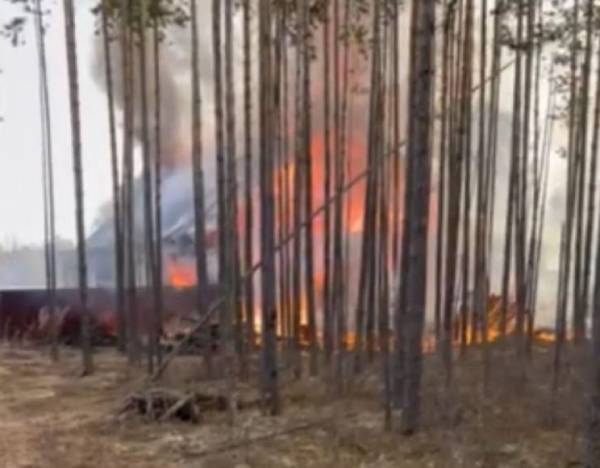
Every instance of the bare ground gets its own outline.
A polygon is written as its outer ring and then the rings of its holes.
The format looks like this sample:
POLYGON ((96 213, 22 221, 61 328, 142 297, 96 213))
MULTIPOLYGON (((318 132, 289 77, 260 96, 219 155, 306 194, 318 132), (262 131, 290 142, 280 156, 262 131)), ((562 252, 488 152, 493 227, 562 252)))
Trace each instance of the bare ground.
MULTIPOLYGON (((138 416, 119 420, 115 415, 124 398, 142 384, 141 376, 129 374, 123 358, 111 350, 100 350, 96 356, 97 371, 93 377, 78 377, 79 356, 75 350, 62 350, 61 363, 52 365, 43 349, 0 346, 0 468, 26 468, 125 467, 130 468, 181 467, 456 467, 575 467, 579 464, 581 391, 575 383, 566 385, 554 401, 550 396, 550 348, 539 346, 523 380, 511 359, 505 358, 505 364, 494 367, 488 392, 484 393, 479 383, 483 375, 479 352, 473 348, 457 367, 454 387, 446 392, 436 358, 427 358, 423 399, 424 405, 423 430, 409 438, 384 431, 377 372, 354 381, 343 399, 333 397, 321 381, 307 378, 296 384, 288 378, 284 386, 284 415, 279 417, 263 416, 258 408, 239 411, 234 429, 228 425, 225 413, 209 413, 198 426, 182 422, 155 423, 138 416)), ((218 386, 199 382, 199 358, 182 358, 174 362, 161 385, 174 387, 219 390, 218 386)), ((252 386, 240 389, 240 396, 252 398, 252 386)))

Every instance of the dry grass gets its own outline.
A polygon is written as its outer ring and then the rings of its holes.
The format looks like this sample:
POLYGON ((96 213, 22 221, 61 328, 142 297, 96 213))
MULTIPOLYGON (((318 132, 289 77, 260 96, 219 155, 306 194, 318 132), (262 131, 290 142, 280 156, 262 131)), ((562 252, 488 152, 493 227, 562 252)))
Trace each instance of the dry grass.
MULTIPOLYGON (((449 392, 445 389, 438 359, 433 356, 426 358, 423 399, 423 431, 409 438, 384 431, 378 371, 353 381, 344 399, 335 398, 321 380, 306 378, 298 383, 286 376, 284 416, 264 417, 257 408, 239 412, 234 429, 227 426, 225 414, 208 413, 200 425, 173 422, 149 423, 140 417, 119 421, 113 416, 122 399, 140 385, 140 376, 128 373, 123 358, 108 349, 96 355, 97 371, 93 377, 78 378, 79 356, 74 350, 64 350, 60 365, 50 363, 43 351, 35 349, 12 349, 0 347, 0 467, 61 468, 90 467, 140 468, 167 467, 444 467, 556 467, 577 466, 580 441, 581 390, 568 367, 566 373, 570 383, 562 388, 557 401, 550 399, 551 348, 538 346, 524 376, 515 365, 514 353, 494 349, 494 366, 488 391, 484 392, 480 383, 482 378, 481 353, 474 348, 457 364, 455 383, 449 392)), ((199 358, 188 357, 178 360, 161 385, 216 390, 220 383, 199 383, 202 372, 198 367, 199 358)), ((254 394, 253 385, 240 386, 240 393, 251 398, 254 394)))

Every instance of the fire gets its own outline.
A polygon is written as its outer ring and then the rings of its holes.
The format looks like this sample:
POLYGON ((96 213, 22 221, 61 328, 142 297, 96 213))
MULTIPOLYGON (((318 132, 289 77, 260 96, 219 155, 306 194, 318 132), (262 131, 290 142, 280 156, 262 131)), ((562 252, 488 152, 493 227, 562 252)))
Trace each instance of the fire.
POLYGON ((175 288, 182 288, 192 286, 196 283, 196 276, 195 271, 192 265, 184 264, 179 262, 175 259, 171 259, 167 264, 166 267, 169 285, 175 288))

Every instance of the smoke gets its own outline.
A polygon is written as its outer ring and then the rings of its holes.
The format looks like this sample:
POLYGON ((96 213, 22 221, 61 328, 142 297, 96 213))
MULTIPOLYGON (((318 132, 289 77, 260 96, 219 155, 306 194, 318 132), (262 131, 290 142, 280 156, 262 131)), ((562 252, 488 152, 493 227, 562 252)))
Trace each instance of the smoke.
MULTIPOLYGON (((164 39, 160 42, 159 63, 161 130, 161 155, 164 168, 171 169, 190 162, 190 118, 191 112, 190 83, 191 43, 189 29, 176 26, 168 26, 164 32, 164 39)), ((150 150, 154 152, 154 117, 157 103, 155 93, 155 61, 153 47, 153 32, 148 30, 146 41, 145 70, 141 70, 139 47, 134 47, 134 122, 134 135, 138 144, 142 139, 141 76, 145 77, 147 89, 148 123, 150 131, 150 150)), ((204 88, 212 76, 212 55, 210 51, 211 41, 208 6, 202 5, 199 14, 201 81, 204 88)), ((124 103, 122 57, 118 36, 116 36, 110 47, 112 71, 112 80, 117 110, 122 112, 124 103)), ((106 61, 102 35, 95 35, 94 40, 94 54, 91 65, 93 77, 100 88, 107 92, 106 61)), ((203 90, 205 99, 209 90, 203 90)))

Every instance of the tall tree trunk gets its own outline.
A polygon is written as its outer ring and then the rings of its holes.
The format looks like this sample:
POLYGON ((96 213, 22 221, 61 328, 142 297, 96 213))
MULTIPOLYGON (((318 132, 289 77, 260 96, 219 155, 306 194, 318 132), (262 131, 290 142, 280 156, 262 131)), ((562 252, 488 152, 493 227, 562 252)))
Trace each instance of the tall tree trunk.
POLYGON ((464 156, 464 164, 465 184, 463 193, 464 199, 463 221, 462 278, 461 322, 461 354, 465 353, 469 338, 468 334, 469 312, 471 305, 469 299, 470 276, 471 230, 471 164, 472 130, 472 93, 473 73, 472 60, 473 48, 474 10, 473 0, 466 0, 465 35, 464 39, 463 58, 464 74, 463 79, 464 92, 463 113, 464 125, 461 132, 461 139, 460 143, 464 156))
POLYGON ((411 32, 411 44, 414 54, 411 58, 411 91, 409 111, 413 117, 409 125, 408 142, 408 159, 406 202, 408 216, 405 220, 404 235, 409 237, 407 248, 403 254, 408 257, 408 273, 405 278, 406 286, 406 310, 405 325, 406 371, 404 385, 404 411, 402 415, 402 429, 405 434, 412 434, 418 428, 420 415, 420 391, 422 368, 422 336, 425 316, 427 273, 427 250, 430 184, 431 138, 434 65, 435 21, 436 13, 434 0, 414 0, 411 7, 416 11, 412 17, 417 21, 411 32))
POLYGON ((109 128, 111 159, 112 193, 115 260, 115 277, 117 332, 118 347, 121 351, 125 351, 126 341, 126 333, 124 285, 124 272, 122 214, 120 199, 118 156, 116 132, 114 87, 113 82, 112 59, 107 15, 109 6, 106 0, 101 7, 103 46, 105 69, 105 75, 107 91, 107 100, 109 120, 109 128))
POLYGON ((305 265, 306 309, 308 324, 308 336, 310 351, 309 369, 312 377, 318 373, 318 352, 316 338, 316 313, 315 308, 313 238, 312 205, 312 160, 311 137, 311 85, 310 46, 309 42, 310 28, 309 6, 307 2, 301 2, 302 71, 302 78, 302 146, 304 170, 304 210, 306 218, 305 239, 305 265))
POLYGON ((567 313, 570 281, 571 277, 571 252, 573 228, 575 211, 577 170, 578 166, 575 149, 577 129, 576 130, 577 76, 578 54, 577 50, 578 44, 577 29, 579 22, 579 0, 575 0, 574 7, 574 21, 571 48, 569 104, 568 115, 568 128, 569 132, 567 152, 568 162, 566 186, 566 195, 564 238, 564 256, 562 268, 562 275, 560 283, 561 289, 561 294, 557 305, 556 330, 557 335, 555 345, 554 368, 554 386, 555 394, 560 380, 561 362, 561 353, 566 334, 567 313))
POLYGON ((74 6, 72 0, 64 0, 65 29, 69 85, 73 162, 76 210, 77 243, 78 268, 80 301, 83 312, 81 329, 83 360, 83 375, 89 375, 93 373, 93 367, 90 330, 90 319, 88 305, 86 250, 83 180, 80 112, 79 89, 77 62, 77 49, 74 6))
POLYGON ((475 342, 480 338, 487 340, 487 330, 483 327, 485 311, 487 304, 487 290, 486 286, 487 280, 486 253, 485 242, 487 238, 485 228, 487 227, 485 217, 487 213, 487 201, 486 196, 489 190, 486 184, 486 178, 488 162, 485 127, 486 117, 486 82, 487 56, 486 52, 487 46, 487 17, 488 9, 487 0, 483 0, 482 4, 479 65, 480 74, 479 79, 480 83, 478 129, 477 186, 476 214, 474 272, 474 290, 472 336, 475 342))
MULTIPOLYGON (((457 39, 451 61, 452 68, 451 101, 449 120, 450 131, 448 148, 449 152, 448 171, 448 204, 446 244, 445 275, 443 314, 442 352, 446 376, 446 386, 450 385, 452 378, 452 356, 453 322, 457 268, 458 231, 460 215, 460 198, 462 187, 462 161, 461 136, 463 131, 466 99, 465 92, 461 87, 464 80, 464 73, 460 73, 460 67, 463 58, 460 53, 462 45, 462 3, 457 6, 459 9, 458 34, 454 35, 457 39)), ((452 17, 453 24, 455 12, 452 17)))
POLYGON ((158 286, 158 278, 156 278, 156 268, 154 234, 152 163, 150 151, 150 141, 147 97, 148 93, 147 87, 146 46, 146 5, 141 5, 138 21, 140 81, 140 103, 142 134, 141 138, 142 148, 144 204, 144 231, 146 278, 145 290, 152 289, 152 313, 150 330, 148 334, 148 371, 151 375, 154 370, 154 362, 157 352, 158 336, 157 336, 159 325, 157 321, 158 314, 156 297, 158 286))
POLYGON ((121 0, 120 6, 122 14, 120 23, 122 64, 124 96, 124 114, 123 167, 124 186, 123 201, 125 268, 126 279, 127 309, 126 313, 127 325, 127 347, 129 364, 140 364, 139 321, 137 306, 136 279, 136 241, 134 198, 134 163, 133 159, 134 107, 134 83, 133 54, 133 38, 131 30, 132 6, 130 0, 121 0))
MULTIPOLYGON (((343 88, 342 101, 340 101, 340 89, 339 34, 340 0, 333 0, 333 35, 334 39, 333 48, 334 59, 333 80, 333 110, 334 116, 333 139, 333 152, 335 160, 334 169, 335 167, 334 180, 336 197, 334 203, 333 261, 332 296, 331 303, 334 319, 332 334, 332 351, 337 350, 334 374, 336 386, 338 393, 342 393, 344 377, 343 373, 345 354, 345 341, 346 327, 344 282, 345 284, 343 233, 343 214, 344 206, 342 194, 346 174, 345 169, 345 131, 349 82, 349 45, 348 38, 344 39, 343 62, 343 74, 342 78, 343 88)), ((346 0, 344 11, 344 27, 348 29, 350 14, 350 0, 346 0)), ((348 196, 347 207, 350 203, 350 196, 348 196)))
POLYGON ((239 254, 237 230, 237 184, 235 124, 235 104, 233 62, 233 9, 232 0, 225 0, 225 80, 226 90, 225 95, 227 158, 226 180, 227 190, 227 208, 226 219, 227 231, 226 250, 227 270, 226 275, 229 300, 222 314, 225 326, 222 330, 222 343, 225 360, 226 384, 229 401, 230 423, 233 424, 233 418, 235 410, 234 393, 234 363, 235 357, 234 342, 243 367, 247 365, 244 353, 241 330, 242 323, 239 288, 239 254), (234 319, 236 324, 235 333, 234 332, 234 319))
POLYGON ((447 147, 448 116, 449 112, 448 99, 449 91, 448 86, 451 49, 451 30, 453 26, 454 4, 447 3, 445 7, 442 65, 442 82, 441 111, 442 115, 440 132, 439 161, 439 181, 437 215, 436 260, 436 270, 434 322, 435 335, 437 344, 441 342, 441 328, 442 324, 441 315, 443 299, 442 291, 443 273, 444 245, 445 238, 444 233, 444 226, 446 197, 447 147))
MULTIPOLYGON (((594 225, 596 197, 597 166, 600 137, 600 62, 598 62, 598 67, 596 77, 596 90, 594 110, 591 151, 590 152, 590 173, 588 191, 588 222, 586 227, 585 252, 584 257, 586 260, 586 264, 584 272, 584 289, 582 294, 583 302, 582 306, 588 308, 588 294, 591 272, 591 263, 586 259, 591 259, 592 255, 592 239, 594 232, 594 225)), ((597 54, 598 60, 600 60, 600 43, 599 41, 597 54)), ((587 316, 583 322, 585 327, 587 316)))
POLYGON ((217 200, 218 222, 218 241, 219 245, 218 250, 219 284, 224 284, 227 272, 226 259, 226 232, 227 218, 226 195, 226 171, 224 151, 224 127, 223 104, 222 52, 221 37, 221 22, 222 18, 221 9, 221 0, 213 0, 212 5, 212 28, 213 54, 214 60, 213 64, 214 86, 215 138, 217 170, 217 200))
POLYGON ((260 43, 259 66, 259 77, 260 89, 259 94, 260 150, 261 246, 261 256, 263 268, 261 277, 262 287, 262 337, 261 360, 261 387, 264 400, 270 413, 274 415, 280 413, 280 402, 278 384, 278 372, 276 342, 276 320, 277 316, 274 284, 276 284, 274 226, 273 164, 272 127, 272 97, 272 71, 271 54, 272 42, 271 31, 272 21, 271 4, 267 2, 259 2, 259 39, 260 43))
POLYGON ((158 364, 162 365, 162 349, 160 345, 162 334, 162 320, 164 303, 163 296, 163 262, 162 239, 162 180, 161 131, 161 96, 160 63, 160 36, 158 12, 154 12, 153 23, 154 88, 154 101, 155 105, 154 124, 155 149, 154 160, 154 192, 155 250, 155 273, 157 281, 157 286, 154 297, 155 301, 156 341, 156 347, 158 364))
POLYGON ((592 208, 586 224, 584 218, 585 194, 587 158, 588 132, 589 115, 588 115, 591 81, 592 45, 594 5, 593 0, 588 0, 586 17, 586 41, 582 74, 581 101, 580 115, 579 119, 581 136, 578 150, 581 163, 581 174, 579 186, 578 211, 578 219, 577 246, 583 256, 580 261, 584 264, 581 267, 580 280, 581 284, 578 290, 579 297, 574 319, 574 329, 575 341, 580 344, 586 338, 586 329, 589 287, 589 279, 591 264, 591 239, 593 232, 593 219, 594 195, 593 184, 596 177, 594 155, 591 155, 593 167, 590 171, 590 182, 588 192, 591 197, 588 201, 592 208))
MULTIPOLYGON (((323 270, 324 274, 322 300, 323 332, 326 363, 330 362, 333 346, 333 340, 331 298, 331 274, 333 263, 331 243, 331 226, 332 222, 331 215, 331 210, 328 202, 331 195, 331 166, 331 136, 330 131, 331 125, 330 66, 330 33, 329 6, 331 2, 327 1, 324 5, 323 34, 323 75, 324 89, 323 93, 324 145, 324 199, 326 203, 324 213, 323 270)), ((334 60, 337 61, 338 57, 334 55, 334 60)), ((339 40, 334 35, 334 41, 339 40)))
POLYGON ((254 346, 256 342, 254 325, 255 321, 254 312, 254 281, 253 276, 247 273, 253 268, 253 233, 254 225, 253 220, 254 216, 253 212, 252 183, 253 177, 252 168, 253 150, 252 127, 252 100, 251 77, 251 44, 250 27, 251 21, 250 0, 243 0, 243 44, 244 56, 243 60, 244 76, 244 109, 245 163, 244 167, 245 195, 245 222, 244 249, 245 271, 246 276, 245 285, 245 305, 247 332, 247 340, 250 346, 254 346))
MULTIPOLYGON (((56 296, 56 267, 55 224, 54 180, 52 135, 51 126, 51 112, 49 98, 45 34, 43 23, 43 12, 40 0, 36 0, 34 14, 40 78, 40 109, 42 136, 42 170, 43 174, 45 235, 46 269, 47 274, 46 285, 48 300, 48 307, 51 323, 55 322, 56 296)), ((59 358, 58 349, 58 335, 54 331, 51 336, 51 359, 56 362, 59 358)))
MULTIPOLYGON (((202 103, 200 85, 199 66, 197 0, 191 0, 192 52, 192 159, 193 171, 194 205, 195 243, 196 250, 197 302, 198 312, 201 317, 207 313, 206 293, 208 284, 206 244, 206 227, 203 161, 202 128, 201 107, 202 103)), ((205 357, 208 373, 212 375, 212 363, 210 346, 206 346, 205 357)), ((208 339, 211 332, 205 331, 204 336, 208 339)))

